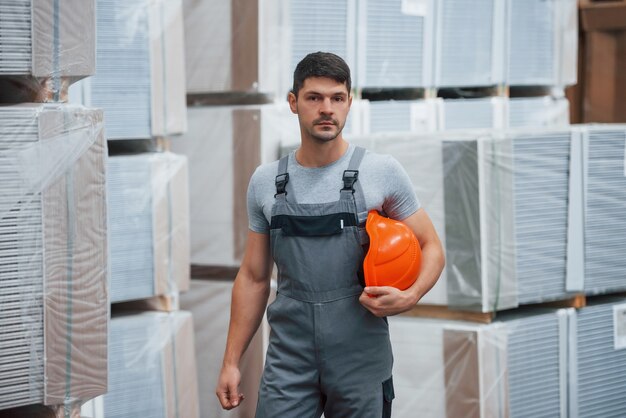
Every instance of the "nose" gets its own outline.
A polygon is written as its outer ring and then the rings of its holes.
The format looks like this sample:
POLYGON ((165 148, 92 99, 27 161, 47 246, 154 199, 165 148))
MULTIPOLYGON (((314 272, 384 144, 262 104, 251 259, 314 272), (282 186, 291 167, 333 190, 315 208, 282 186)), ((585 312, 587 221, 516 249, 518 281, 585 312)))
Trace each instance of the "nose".
POLYGON ((320 109, 320 113, 325 114, 332 114, 333 112, 331 99, 327 97, 328 98, 324 98, 321 104, 320 109))

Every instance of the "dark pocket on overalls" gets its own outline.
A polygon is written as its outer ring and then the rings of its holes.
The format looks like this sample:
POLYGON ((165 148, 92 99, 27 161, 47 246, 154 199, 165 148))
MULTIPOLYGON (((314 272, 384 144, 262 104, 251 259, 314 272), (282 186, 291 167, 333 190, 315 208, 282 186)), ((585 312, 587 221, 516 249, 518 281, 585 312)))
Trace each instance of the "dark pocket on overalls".
POLYGON ((393 378, 391 377, 383 382, 382 383, 383 401, 383 405, 382 418, 390 418, 391 414, 392 402, 395 397, 394 389, 393 384, 393 378))

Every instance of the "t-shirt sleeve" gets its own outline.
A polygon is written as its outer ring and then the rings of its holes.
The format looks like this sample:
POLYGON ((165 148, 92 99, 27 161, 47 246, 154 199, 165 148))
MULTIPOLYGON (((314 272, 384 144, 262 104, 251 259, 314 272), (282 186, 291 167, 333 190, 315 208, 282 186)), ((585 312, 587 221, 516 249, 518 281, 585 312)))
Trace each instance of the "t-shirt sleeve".
POLYGON ((268 221, 263 212, 263 209, 261 196, 258 196, 256 192, 260 178, 257 167, 257 169, 251 178, 248 186, 247 197, 247 208, 249 224, 249 229, 254 232, 268 234, 270 227, 268 221))
POLYGON ((396 159, 391 156, 387 156, 386 166, 386 179, 387 191, 383 207, 384 212, 391 218, 400 220, 406 218, 419 210, 421 206, 415 192, 414 187, 407 173, 403 167, 396 159))

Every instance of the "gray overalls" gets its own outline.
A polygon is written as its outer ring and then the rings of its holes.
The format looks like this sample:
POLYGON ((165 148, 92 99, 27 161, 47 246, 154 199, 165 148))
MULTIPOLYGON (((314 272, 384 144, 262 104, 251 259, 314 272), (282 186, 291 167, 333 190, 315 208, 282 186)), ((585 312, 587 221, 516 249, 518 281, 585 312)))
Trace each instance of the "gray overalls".
POLYGON ((319 204, 298 204, 287 171, 288 155, 280 160, 276 182, 277 191, 271 217, 270 236, 271 253, 278 268, 278 288, 276 300, 268 307, 267 316, 271 331, 264 372, 260 387, 256 418, 318 418, 323 411, 326 418, 377 418, 390 416, 393 385, 391 378, 393 358, 386 319, 377 317, 364 308, 358 300, 363 288, 359 281, 358 272, 364 258, 363 243, 364 229, 358 222, 358 211, 366 212, 362 189, 357 181, 359 166, 365 150, 356 146, 347 171, 343 175, 343 188, 338 201, 319 204))

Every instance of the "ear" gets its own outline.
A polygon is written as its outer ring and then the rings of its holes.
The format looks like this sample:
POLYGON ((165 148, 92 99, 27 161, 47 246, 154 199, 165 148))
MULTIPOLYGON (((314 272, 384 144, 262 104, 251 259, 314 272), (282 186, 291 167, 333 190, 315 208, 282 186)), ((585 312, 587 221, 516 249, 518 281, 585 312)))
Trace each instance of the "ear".
POLYGON ((349 101, 348 99, 349 108, 350 108, 352 104, 353 96, 352 94, 349 94, 349 101))
POLYGON ((293 92, 289 92, 288 95, 288 102, 292 113, 297 114, 297 98, 293 92))

